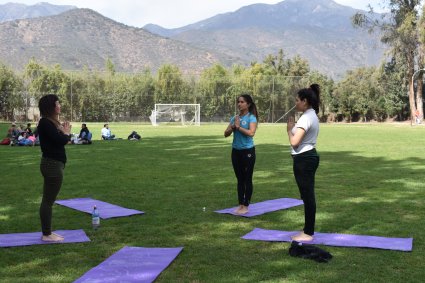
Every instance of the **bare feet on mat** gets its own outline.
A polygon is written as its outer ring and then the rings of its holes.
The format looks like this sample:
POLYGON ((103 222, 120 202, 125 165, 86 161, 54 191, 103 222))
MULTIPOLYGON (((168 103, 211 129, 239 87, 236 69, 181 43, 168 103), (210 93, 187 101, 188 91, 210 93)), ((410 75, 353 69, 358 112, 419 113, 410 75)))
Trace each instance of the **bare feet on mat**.
POLYGON ((239 214, 239 212, 243 207, 243 205, 239 205, 233 212, 237 214, 239 214))
POLYGON ((240 215, 244 215, 244 214, 248 213, 248 206, 242 206, 242 208, 237 212, 236 213, 240 215))
POLYGON ((56 242, 63 241, 64 239, 64 237, 59 235, 55 233, 51 233, 51 234, 47 236, 45 235, 43 235, 41 240, 47 242, 56 242))
POLYGON ((291 239, 294 241, 301 242, 308 242, 313 240, 313 236, 303 233, 305 232, 300 232, 299 234, 292 236, 291 235, 291 239))

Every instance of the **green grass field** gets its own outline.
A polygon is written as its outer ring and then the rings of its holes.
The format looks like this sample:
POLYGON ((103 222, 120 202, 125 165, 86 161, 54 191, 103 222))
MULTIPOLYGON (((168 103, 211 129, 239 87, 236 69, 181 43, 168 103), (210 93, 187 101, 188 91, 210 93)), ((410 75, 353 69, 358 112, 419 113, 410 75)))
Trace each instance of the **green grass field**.
MULTIPOLYGON (((316 231, 395 237, 414 237, 413 252, 320 246, 333 254, 334 258, 327 265, 288 256, 289 243, 275 243, 244 240, 240 238, 255 227, 280 230, 300 230, 303 224, 303 207, 298 207, 271 213, 249 219, 217 214, 212 211, 237 205, 236 182, 230 160, 231 138, 225 139, 223 134, 226 124, 203 125, 199 127, 153 127, 149 125, 110 123, 111 131, 125 140, 117 141, 96 141, 91 145, 67 146, 68 162, 66 166, 64 182, 58 199, 90 197, 126 207, 144 211, 145 215, 103 220, 99 231, 92 231, 90 215, 55 205, 53 212, 53 229, 84 229, 92 241, 87 243, 0 248, 0 282, 72 282, 124 246, 159 247, 184 247, 183 251, 161 275, 156 282, 422 282, 425 275, 423 260, 425 253, 425 180, 424 127, 404 124, 347 124, 321 125, 318 148, 321 158, 316 181, 317 211, 316 231), (133 142, 124 139, 133 129, 142 134, 143 141, 133 142)), ((38 211, 42 188, 42 179, 39 170, 40 148, 0 146, 1 173, 0 192, 0 234, 40 231, 38 211)), ((255 138, 257 157, 254 175, 254 193, 252 202, 284 197, 299 198, 298 191, 292 173, 292 164, 284 125, 260 124, 255 138)), ((88 123, 88 127, 94 134, 94 138, 99 139, 101 124, 88 123)), ((0 124, 0 133, 5 133, 9 124, 0 124)), ((78 132, 80 123, 74 123, 74 132, 78 132)))

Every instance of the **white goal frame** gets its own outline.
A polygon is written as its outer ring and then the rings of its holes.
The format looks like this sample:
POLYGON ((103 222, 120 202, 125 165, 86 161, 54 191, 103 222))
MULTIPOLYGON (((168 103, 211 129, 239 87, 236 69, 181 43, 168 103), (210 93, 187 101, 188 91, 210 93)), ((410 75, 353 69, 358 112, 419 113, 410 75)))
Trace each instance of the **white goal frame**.
POLYGON ((149 117, 153 126, 157 126, 162 123, 170 123, 170 121, 159 121, 158 116, 161 114, 170 115, 171 120, 174 122, 180 122, 184 126, 189 125, 193 125, 200 126, 200 104, 155 104, 151 116, 149 117), (191 107, 193 110, 193 115, 192 119, 188 120, 186 118, 186 111, 181 111, 182 107, 183 109, 186 107, 191 107), (169 107, 169 111, 165 112, 160 112, 160 108, 165 108, 169 107))

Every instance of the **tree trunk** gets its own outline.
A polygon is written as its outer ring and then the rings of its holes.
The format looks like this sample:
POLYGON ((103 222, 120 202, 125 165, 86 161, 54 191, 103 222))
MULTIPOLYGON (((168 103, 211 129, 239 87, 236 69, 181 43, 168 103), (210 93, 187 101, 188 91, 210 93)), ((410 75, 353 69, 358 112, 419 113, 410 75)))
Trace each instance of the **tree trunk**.
POLYGON ((422 96, 423 92, 423 74, 421 73, 418 77, 417 83, 416 98, 416 106, 419 116, 419 120, 422 121, 423 119, 423 100, 422 96))
MULTIPOLYGON (((417 82, 416 99, 416 106, 419 113, 419 120, 421 123, 424 117, 423 108, 423 71, 419 74, 417 82)), ((424 46, 420 46, 419 49, 419 54, 418 61, 419 69, 424 69, 425 63, 424 65, 425 51, 424 46)))
POLYGON ((415 120, 415 114, 416 110, 415 101, 415 96, 414 85, 413 76, 415 71, 414 60, 414 53, 415 52, 411 51, 407 54, 407 78, 409 85, 409 98, 410 114, 411 124, 413 124, 415 120))

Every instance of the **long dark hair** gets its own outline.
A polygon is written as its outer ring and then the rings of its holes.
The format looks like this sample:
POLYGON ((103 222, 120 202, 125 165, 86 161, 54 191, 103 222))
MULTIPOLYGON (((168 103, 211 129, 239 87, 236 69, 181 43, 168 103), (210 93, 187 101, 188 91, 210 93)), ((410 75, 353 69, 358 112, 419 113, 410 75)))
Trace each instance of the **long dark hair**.
POLYGON ((56 104, 56 101, 60 101, 57 95, 51 94, 49 94, 44 96, 39 100, 39 104, 38 105, 41 116, 45 118, 52 118, 57 119, 57 117, 54 117, 56 104))
POLYGON ((300 100, 302 100, 306 99, 308 104, 315 110, 316 114, 320 113, 319 112, 320 98, 320 86, 317 84, 313 84, 308 88, 306 88, 299 90, 297 94, 300 100))
POLYGON ((247 94, 243 94, 238 97, 242 97, 249 105, 249 109, 248 107, 249 112, 255 116, 258 123, 258 113, 256 105, 253 100, 251 96, 247 94))
POLYGON ((59 130, 63 132, 64 131, 62 126, 59 120, 57 119, 60 117, 55 116, 56 101, 60 101, 57 95, 51 94, 49 94, 44 96, 39 100, 39 110, 42 117, 47 119, 51 121, 56 127, 59 130))

